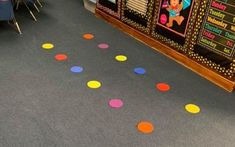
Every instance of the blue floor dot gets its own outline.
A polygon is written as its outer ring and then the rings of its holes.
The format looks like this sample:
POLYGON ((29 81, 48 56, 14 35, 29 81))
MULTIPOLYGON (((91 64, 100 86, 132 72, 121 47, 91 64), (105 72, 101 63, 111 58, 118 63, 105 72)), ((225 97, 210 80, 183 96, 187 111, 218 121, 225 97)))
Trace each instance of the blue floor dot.
POLYGON ((138 74, 142 75, 146 73, 146 70, 144 68, 138 67, 139 68, 135 68, 134 71, 137 75, 138 74))
POLYGON ((71 66, 71 70, 70 68, 71 72, 76 73, 81 73, 83 70, 83 68, 79 66, 73 66, 72 68, 71 66))

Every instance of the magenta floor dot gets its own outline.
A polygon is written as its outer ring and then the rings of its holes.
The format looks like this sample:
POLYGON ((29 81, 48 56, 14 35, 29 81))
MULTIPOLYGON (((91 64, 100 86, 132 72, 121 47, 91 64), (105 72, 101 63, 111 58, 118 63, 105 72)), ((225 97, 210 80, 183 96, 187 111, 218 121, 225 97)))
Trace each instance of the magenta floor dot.
POLYGON ((141 75, 145 74, 146 72, 146 70, 144 68, 138 67, 134 69, 134 73, 141 75))
POLYGON ((112 108, 117 108, 117 109, 122 107, 123 105, 123 101, 120 99, 111 99, 109 102, 109 106, 112 108))
POLYGON ((97 46, 101 49, 105 49, 109 48, 109 45, 105 43, 102 43, 97 46))
POLYGON ((70 68, 71 72, 76 73, 81 73, 83 70, 83 68, 79 66, 73 66, 72 68, 71 66, 71 70, 70 68))

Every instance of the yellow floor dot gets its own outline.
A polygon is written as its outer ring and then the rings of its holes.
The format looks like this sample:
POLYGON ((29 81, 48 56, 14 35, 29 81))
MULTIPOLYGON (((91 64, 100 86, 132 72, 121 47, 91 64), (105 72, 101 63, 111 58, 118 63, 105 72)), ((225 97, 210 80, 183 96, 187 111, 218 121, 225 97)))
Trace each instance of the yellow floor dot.
POLYGON ((116 60, 122 62, 127 60, 127 57, 123 55, 117 55, 115 58, 116 60))
POLYGON ((186 112, 187 110, 189 113, 196 114, 200 112, 200 107, 194 104, 189 104, 185 105, 186 112))
POLYGON ((92 80, 94 81, 89 81, 87 84, 88 87, 93 89, 97 89, 97 88, 101 87, 101 83, 98 81, 92 80))
POLYGON ((42 48, 45 49, 53 49, 54 47, 55 46, 51 43, 44 43, 43 45, 42 43, 42 48))

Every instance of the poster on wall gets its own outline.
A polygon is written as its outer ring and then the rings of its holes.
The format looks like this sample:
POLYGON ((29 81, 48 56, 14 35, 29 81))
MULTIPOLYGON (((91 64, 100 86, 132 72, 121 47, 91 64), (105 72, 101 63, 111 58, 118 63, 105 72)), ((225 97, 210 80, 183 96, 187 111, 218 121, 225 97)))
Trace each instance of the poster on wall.
POLYGON ((150 31, 152 19, 153 14, 151 13, 153 12, 154 0, 123 0, 122 3, 122 15, 121 17, 123 22, 149 35, 150 31))
POLYGON ((198 45, 204 48, 230 59, 234 58, 235 50, 235 0, 209 0, 209 5, 204 18, 197 42, 198 45))
POLYGON ((185 37, 186 31, 188 27, 189 19, 189 18, 191 15, 192 9, 192 5, 194 1, 195 0, 161 0, 160 4, 158 17, 157 20, 157 25, 158 25, 166 29, 184 37, 185 37))
POLYGON ((97 8, 108 14, 113 16, 119 19, 120 19, 121 13, 121 0, 98 0, 97 3, 97 8))
POLYGON ((146 15, 147 9, 148 0, 127 0, 127 7, 132 10, 143 15, 146 15))
POLYGON ((152 35, 156 38, 161 39, 168 43, 172 46, 176 48, 179 48, 183 50, 185 50, 181 48, 186 48, 188 36, 187 37, 187 33, 189 30, 190 22, 192 22, 195 20, 191 17, 193 16, 195 17, 197 10, 198 9, 194 8, 196 1, 197 0, 158 0, 158 4, 155 9, 155 12, 152 35), (173 44, 170 42, 174 42, 173 44))
POLYGON ((116 0, 107 0, 109 1, 115 4, 116 4, 116 0))

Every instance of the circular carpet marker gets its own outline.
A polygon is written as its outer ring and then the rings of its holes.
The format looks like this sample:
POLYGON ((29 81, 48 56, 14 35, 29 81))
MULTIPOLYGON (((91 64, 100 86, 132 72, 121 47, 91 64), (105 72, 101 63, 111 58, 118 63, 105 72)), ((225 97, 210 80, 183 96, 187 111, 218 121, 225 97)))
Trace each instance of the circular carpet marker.
POLYGON ((152 123, 150 122, 144 121, 142 121, 138 123, 137 128, 140 132, 147 134, 152 133, 154 131, 154 127, 152 123))
POLYGON ((170 90, 170 86, 168 84, 164 83, 159 83, 155 85, 157 86, 156 87, 159 91, 166 92, 170 90))
POLYGON ((111 99, 109 102, 109 106, 112 108, 116 108, 117 109, 122 107, 123 105, 123 101, 120 99, 111 99))
POLYGON ((124 55, 117 55, 115 58, 117 61, 122 62, 126 61, 127 59, 128 58, 124 55))
POLYGON ((141 75, 145 74, 146 72, 147 71, 143 68, 139 67, 134 69, 134 73, 141 75))
POLYGON ((57 54, 56 56, 55 54, 55 59, 58 61, 63 61, 68 59, 66 58, 68 58, 66 54, 57 54))
POLYGON ((102 43, 97 46, 101 49, 105 49, 109 48, 109 45, 105 43, 102 43))
POLYGON ((187 112, 194 114, 196 114, 200 112, 200 107, 194 104, 188 104, 184 106, 186 107, 185 108, 187 112))
POLYGON ((91 80, 93 81, 89 81, 87 84, 88 87, 94 89, 100 88, 101 87, 101 83, 99 81, 91 80))
POLYGON ((86 33, 88 34, 84 34, 83 37, 84 39, 89 40, 93 39, 94 37, 94 35, 92 34, 86 33))
POLYGON ((71 66, 71 70, 70 68, 71 72, 76 73, 81 73, 83 70, 83 68, 79 66, 73 66, 72 68, 71 66))
POLYGON ((53 49, 54 47, 55 46, 51 43, 44 43, 43 45, 42 43, 42 48, 45 49, 50 50, 48 49, 53 49))

